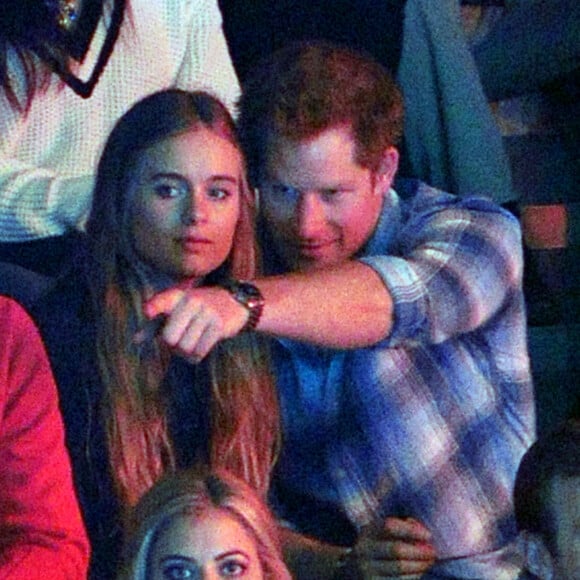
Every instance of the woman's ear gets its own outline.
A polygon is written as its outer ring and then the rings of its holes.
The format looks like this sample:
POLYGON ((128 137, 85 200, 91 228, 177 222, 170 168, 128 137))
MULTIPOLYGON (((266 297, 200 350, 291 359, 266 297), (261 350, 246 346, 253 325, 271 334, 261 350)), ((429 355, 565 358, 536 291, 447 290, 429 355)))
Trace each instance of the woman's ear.
POLYGON ((553 580, 553 566, 552 557, 541 535, 531 532, 523 531, 518 538, 518 546, 523 558, 525 569, 535 575, 541 580, 553 580))
POLYGON ((384 152, 376 172, 376 182, 379 186, 382 193, 386 192, 391 187, 399 165, 399 152, 396 147, 390 146, 384 152))

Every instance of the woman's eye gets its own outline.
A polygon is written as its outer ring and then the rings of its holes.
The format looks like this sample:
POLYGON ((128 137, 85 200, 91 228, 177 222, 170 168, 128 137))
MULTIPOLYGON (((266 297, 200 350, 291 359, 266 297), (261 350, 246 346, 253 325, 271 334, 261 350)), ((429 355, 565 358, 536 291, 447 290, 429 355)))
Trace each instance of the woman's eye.
POLYGON ((166 580, 194 580, 200 578, 196 571, 189 566, 182 564, 170 564, 163 568, 163 578, 166 580))
POLYGON ((224 188, 215 187, 209 189, 208 194, 209 197, 216 200, 222 200, 228 198, 233 194, 229 190, 224 188))
POLYGON ((181 186, 170 184, 159 184, 155 186, 154 190, 157 196, 161 198, 166 199, 175 198, 180 196, 185 193, 185 189, 181 186))
POLYGON ((246 563, 235 560, 227 560, 220 565, 219 569, 221 577, 228 578, 233 578, 242 577, 246 572, 248 567, 246 563))

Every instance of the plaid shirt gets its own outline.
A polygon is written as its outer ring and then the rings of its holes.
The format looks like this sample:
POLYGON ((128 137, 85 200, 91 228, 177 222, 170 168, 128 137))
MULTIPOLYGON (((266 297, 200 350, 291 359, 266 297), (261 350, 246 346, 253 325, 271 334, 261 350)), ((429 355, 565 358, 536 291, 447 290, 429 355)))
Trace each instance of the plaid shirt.
POLYGON ((535 437, 534 401, 527 349, 525 313, 522 288, 522 251, 519 224, 512 215, 483 198, 457 198, 417 182, 401 181, 401 188, 386 195, 383 211, 375 232, 359 258, 380 274, 394 301, 394 326, 389 336, 375 347, 350 351, 331 351, 280 339, 276 361, 284 425, 284 446, 277 473, 285 487, 341 509, 356 528, 381 521, 388 515, 416 517, 430 529, 440 559, 431 577, 474 578, 496 580, 518 577, 510 545, 516 534, 512 511, 512 486, 520 459, 535 437))

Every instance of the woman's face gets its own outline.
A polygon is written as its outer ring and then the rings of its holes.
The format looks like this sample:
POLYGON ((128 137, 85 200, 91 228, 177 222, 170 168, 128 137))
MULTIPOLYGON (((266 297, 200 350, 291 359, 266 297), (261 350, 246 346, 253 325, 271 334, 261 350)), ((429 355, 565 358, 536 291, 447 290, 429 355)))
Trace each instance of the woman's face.
POLYGON ((133 171, 129 192, 131 233, 136 253, 152 270, 154 277, 153 283, 161 281, 167 284, 190 279, 196 284, 223 263, 229 255, 240 212, 242 164, 241 154, 233 144, 205 127, 199 127, 161 141, 144 150, 133 171))
POLYGON ((242 578, 246 580, 263 580, 263 574, 254 539, 246 529, 232 516, 226 512, 218 509, 211 509, 199 520, 184 515, 175 519, 171 526, 162 532, 155 543, 149 560, 150 573, 147 577, 153 580, 212 580, 234 578, 242 578))

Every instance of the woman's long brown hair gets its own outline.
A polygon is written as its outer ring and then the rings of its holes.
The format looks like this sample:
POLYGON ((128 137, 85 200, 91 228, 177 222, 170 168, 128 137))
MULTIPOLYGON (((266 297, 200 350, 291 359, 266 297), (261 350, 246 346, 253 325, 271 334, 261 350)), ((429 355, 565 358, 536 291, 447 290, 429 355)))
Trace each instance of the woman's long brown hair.
MULTIPOLYGON (((161 386, 169 365, 170 355, 163 343, 155 342, 150 349, 142 350, 133 345, 132 337, 143 321, 142 308, 147 286, 134 253, 130 236, 128 187, 133 168, 143 150, 163 139, 201 127, 209 128, 238 147, 235 127, 229 113, 218 100, 204 92, 190 93, 176 89, 159 92, 144 99, 123 116, 110 135, 99 164, 91 214, 87 226, 91 259, 87 267, 97 324, 98 363, 106 394, 103 410, 113 475, 123 505, 130 507, 165 473, 175 469, 175 455, 167 424, 167 405, 161 386)), ((203 362, 207 367, 211 385, 211 408, 207 410, 211 418, 210 462, 212 468, 227 469, 247 482, 262 495, 266 494, 279 439, 279 423, 277 399, 265 343, 256 335, 247 333, 218 344, 203 362)), ((254 231, 254 209, 252 199, 244 178, 239 221, 230 255, 223 266, 205 280, 215 284, 226 277, 250 279, 256 275, 257 253, 254 231)))

